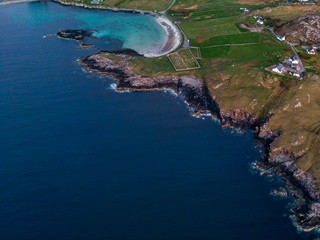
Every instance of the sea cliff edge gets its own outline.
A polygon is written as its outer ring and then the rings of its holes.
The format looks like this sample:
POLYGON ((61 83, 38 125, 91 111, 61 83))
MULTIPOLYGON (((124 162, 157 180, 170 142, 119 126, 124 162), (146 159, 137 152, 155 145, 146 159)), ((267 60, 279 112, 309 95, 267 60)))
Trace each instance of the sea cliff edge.
POLYGON ((272 132, 268 127, 268 120, 270 115, 263 121, 248 113, 242 112, 236 109, 232 111, 224 112, 220 109, 217 97, 211 95, 205 82, 201 79, 191 76, 180 76, 144 77, 137 74, 130 68, 127 57, 115 62, 104 56, 98 54, 89 56, 79 59, 79 64, 87 71, 96 72, 100 75, 113 78, 117 80, 116 87, 118 91, 146 91, 170 89, 181 94, 191 110, 193 115, 198 117, 210 115, 219 121, 223 127, 227 127, 244 130, 249 129, 254 130, 254 134, 258 142, 263 145, 265 150, 261 160, 254 163, 253 166, 262 173, 267 173, 273 176, 277 176, 282 177, 289 189, 290 194, 295 197, 296 200, 291 209, 291 219, 298 230, 308 232, 320 229, 320 194, 315 182, 310 173, 303 171, 297 167, 296 160, 292 154, 283 148, 272 149, 271 144, 282 132, 272 132))

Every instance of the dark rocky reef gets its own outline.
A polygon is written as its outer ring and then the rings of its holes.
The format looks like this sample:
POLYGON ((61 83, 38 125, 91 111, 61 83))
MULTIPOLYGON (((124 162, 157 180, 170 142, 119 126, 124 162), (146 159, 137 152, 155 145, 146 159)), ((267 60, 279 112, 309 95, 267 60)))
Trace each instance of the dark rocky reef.
POLYGON ((79 47, 83 49, 90 49, 94 47, 95 45, 91 43, 87 43, 86 40, 86 38, 90 37, 94 37, 91 35, 93 34, 93 30, 75 30, 69 29, 67 30, 59 30, 56 34, 57 37, 63 39, 69 40, 73 40, 79 42, 79 47))
POLYGON ((285 188, 281 187, 279 189, 275 189, 270 192, 270 195, 275 197, 286 198, 288 197, 288 194, 285 188))
POLYGON ((94 44, 88 43, 87 43, 83 41, 83 43, 82 41, 79 45, 80 48, 85 49, 90 49, 94 47, 94 44))
POLYGON ((266 148, 265 155, 261 161, 257 165, 265 171, 269 171, 274 175, 282 177, 284 181, 290 190, 289 192, 296 200, 291 209, 291 218, 296 226, 299 230, 308 232, 316 229, 320 229, 320 193, 315 181, 309 171, 303 171, 296 165, 297 159, 283 148, 272 148, 271 145, 267 145, 266 148))
MULTIPOLYGON (((264 154, 261 160, 253 164, 254 168, 261 171, 261 175, 266 173, 270 176, 281 176, 290 190, 288 194, 293 195, 296 201, 291 210, 291 218, 299 230, 306 231, 311 231, 320 227, 320 194, 314 180, 309 172, 304 172, 297 167, 295 157, 281 148, 274 149, 271 144, 282 132, 272 132, 268 126, 268 119, 273 115, 267 115, 266 119, 262 120, 251 115, 237 110, 223 112, 218 105, 216 97, 211 95, 204 81, 192 76, 181 76, 143 77, 133 72, 128 63, 127 57, 120 60, 112 60, 107 57, 98 54, 82 58, 79 62, 86 70, 93 71, 97 71, 100 75, 111 76, 117 79, 117 91, 140 91, 151 90, 172 89, 177 93, 181 93, 195 116, 211 115, 220 121, 223 126, 228 126, 234 128, 247 129, 251 129, 255 130, 255 136, 258 142, 262 144, 265 148, 264 154)), ((281 189, 274 193, 283 196, 287 194, 281 189)))
POLYGON ((124 55, 122 54, 134 57, 143 57, 143 55, 138 53, 138 52, 132 49, 128 48, 124 48, 122 49, 111 51, 106 51, 104 50, 100 52, 105 52, 114 54, 119 55, 124 55))
POLYGON ((84 41, 86 37, 88 37, 92 36, 92 31, 90 30, 75 30, 69 29, 67 30, 59 30, 56 34, 56 36, 63 39, 79 41, 84 41))

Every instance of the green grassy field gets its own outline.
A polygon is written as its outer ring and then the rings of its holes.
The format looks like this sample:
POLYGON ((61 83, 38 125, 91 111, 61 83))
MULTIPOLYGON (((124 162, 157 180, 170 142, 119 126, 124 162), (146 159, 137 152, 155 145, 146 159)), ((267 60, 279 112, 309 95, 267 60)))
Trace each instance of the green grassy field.
POLYGON ((195 59, 193 54, 192 53, 190 49, 183 49, 178 52, 180 56, 184 61, 188 68, 195 68, 199 67, 199 65, 196 59, 195 59))
POLYGON ((180 57, 178 53, 173 53, 168 56, 168 58, 169 58, 171 62, 174 66, 176 70, 182 70, 187 68, 186 62, 185 64, 183 60, 181 57, 180 57))
POLYGON ((248 32, 249 33, 241 34, 222 35, 210 38, 200 43, 197 42, 193 40, 192 39, 191 44, 194 46, 205 47, 217 45, 230 44, 235 44, 254 43, 259 43, 261 40, 261 34, 248 32))
POLYGON ((158 76, 171 75, 176 73, 176 72, 170 61, 167 57, 162 57, 158 58, 136 58, 132 59, 129 63, 129 65, 133 70, 134 72, 138 73, 143 76, 149 77, 158 76))

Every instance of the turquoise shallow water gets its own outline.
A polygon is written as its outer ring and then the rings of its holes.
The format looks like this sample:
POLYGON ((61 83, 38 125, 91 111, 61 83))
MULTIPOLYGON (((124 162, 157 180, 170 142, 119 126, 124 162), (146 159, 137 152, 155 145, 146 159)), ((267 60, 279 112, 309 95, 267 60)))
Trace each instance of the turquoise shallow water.
POLYGON ((139 52, 144 52, 150 50, 157 49, 162 46, 165 40, 165 31, 157 22, 154 17, 146 14, 142 15, 119 12, 102 11, 102 10, 89 11, 86 9, 77 8, 73 7, 55 8, 49 3, 44 3, 42 4, 35 4, 31 7, 27 5, 18 10, 10 8, 5 12, 6 16, 12 18, 17 23, 22 23, 26 25, 33 26, 50 22, 62 20, 69 21, 77 24, 71 24, 69 28, 86 29, 90 29, 95 30, 94 36, 100 39, 104 42, 106 48, 108 48, 108 44, 112 45, 112 39, 116 39, 122 48, 131 48, 139 52))
MULTIPOLYGON (((224 130, 215 122, 209 119, 192 118, 182 98, 163 92, 118 93, 111 89, 112 79, 99 78, 82 70, 75 60, 79 57, 94 53, 96 49, 88 50, 79 49, 76 42, 52 38, 42 39, 43 35, 62 29, 83 27, 86 22, 78 20, 92 14, 91 10, 64 7, 57 4, 43 3, 26 3, 0 7, 0 240, 200 240, 233 240, 237 239, 254 240, 316 240, 317 234, 299 234, 289 220, 288 201, 273 199, 269 194, 270 190, 283 184, 276 180, 272 182, 249 171, 249 164, 261 156, 250 132, 240 135, 228 130, 224 130)), ((118 40, 110 35, 110 43, 104 47, 111 49, 118 46, 118 40)), ((124 14, 113 14, 113 20, 122 19, 124 14)), ((144 16, 131 16, 138 19, 145 25, 144 16)))

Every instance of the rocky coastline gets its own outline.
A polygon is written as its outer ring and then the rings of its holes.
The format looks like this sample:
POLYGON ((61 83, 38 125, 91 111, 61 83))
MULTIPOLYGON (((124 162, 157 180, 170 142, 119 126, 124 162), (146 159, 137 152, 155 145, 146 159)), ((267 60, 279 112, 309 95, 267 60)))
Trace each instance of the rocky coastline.
MULTIPOLYGON (((106 10, 116 12, 122 11, 120 12, 126 12, 134 14, 149 14, 155 16, 157 16, 157 13, 152 12, 148 11, 132 9, 126 9, 120 8, 122 9, 107 7, 96 5, 97 6, 92 6, 85 4, 78 2, 80 3, 71 2, 67 2, 60 0, 53 0, 53 2, 59 3, 59 4, 67 6, 81 7, 84 8, 100 10, 106 10)), ((38 0, 33 0, 36 1, 38 0)))
POLYGON ((143 77, 133 72, 128 63, 128 59, 124 57, 121 61, 115 61, 104 56, 98 54, 85 57, 79 60, 79 64, 87 71, 96 72, 100 75, 113 78, 118 80, 116 86, 118 91, 146 91, 170 89, 181 94, 192 111, 192 115, 198 117, 210 115, 218 120, 223 127, 229 127, 242 130, 249 129, 254 130, 254 134, 258 142, 264 146, 265 151, 261 160, 253 163, 253 169, 259 170, 261 175, 267 173, 271 176, 278 176, 282 178, 288 189, 288 195, 294 196, 296 200, 292 205, 290 217, 298 230, 308 232, 320 229, 320 194, 318 189, 314 180, 309 172, 305 172, 298 168, 296 164, 296 157, 282 148, 273 148, 272 143, 277 137, 281 135, 280 131, 276 132, 272 132, 268 126, 268 120, 272 115, 267 116, 266 120, 261 120, 247 113, 236 110, 225 112, 220 109, 217 97, 211 95, 204 81, 193 76, 183 76, 143 77))

